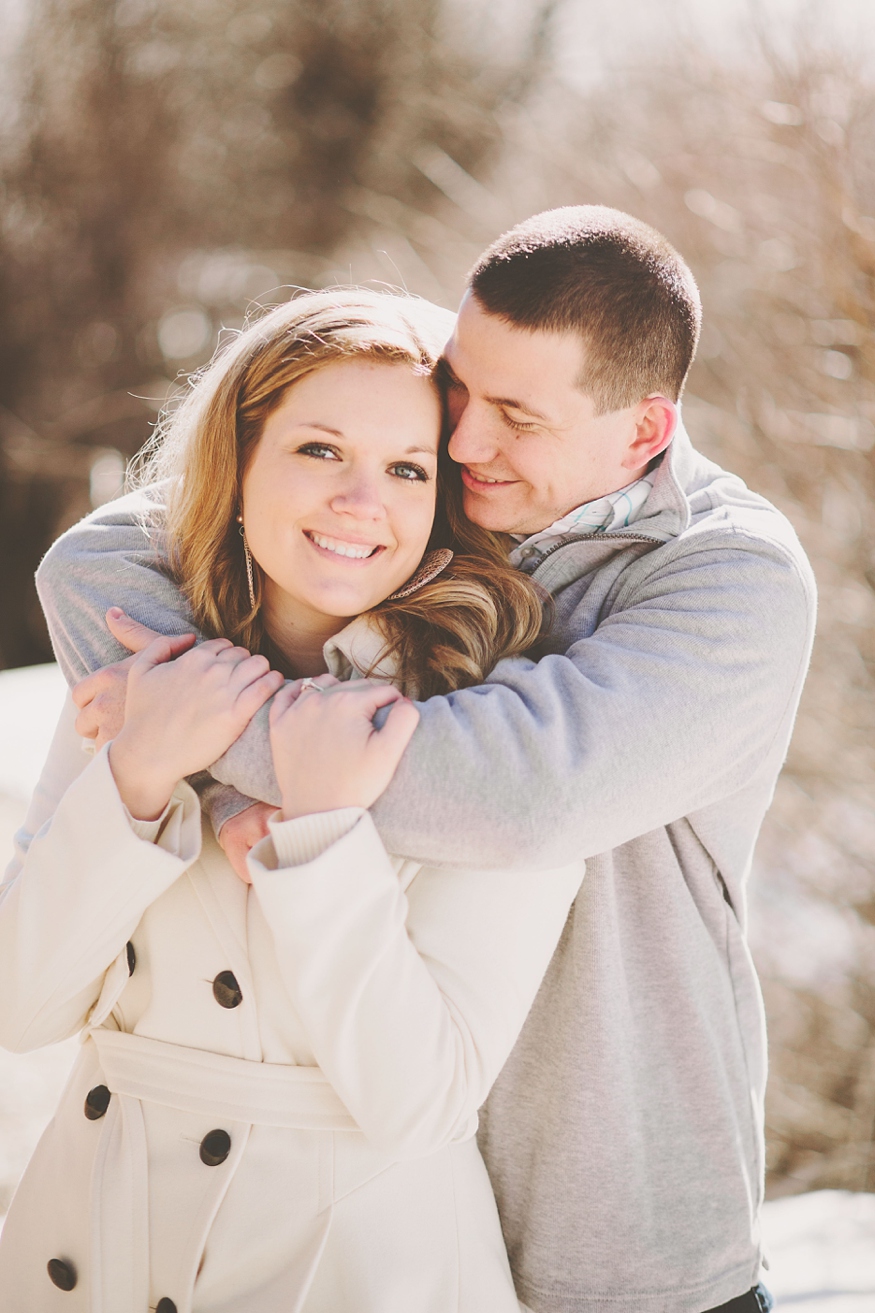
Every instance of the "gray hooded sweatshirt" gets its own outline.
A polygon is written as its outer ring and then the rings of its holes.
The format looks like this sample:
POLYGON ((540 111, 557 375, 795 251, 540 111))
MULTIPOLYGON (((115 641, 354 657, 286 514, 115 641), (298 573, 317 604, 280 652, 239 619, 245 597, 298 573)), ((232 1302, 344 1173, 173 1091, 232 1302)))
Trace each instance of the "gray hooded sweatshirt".
MULTIPOLYGON (((482 686, 429 700, 393 783, 372 810, 388 851, 434 864, 551 867, 583 855, 588 872, 526 1025, 483 1110, 480 1140, 494 1186, 520 1298, 540 1313, 701 1313, 746 1292, 759 1279, 766 1051, 762 1000, 745 938, 745 890, 754 844, 786 752, 813 639, 815 594, 811 571, 792 528, 774 507, 696 452, 681 429, 670 446, 642 514, 629 529, 571 534, 528 559, 525 568, 555 596, 554 656, 501 662, 482 686)), ((145 537, 138 512, 160 521, 160 494, 139 492, 100 509, 57 541, 40 567, 37 580, 59 661, 70 681, 125 654, 107 634, 102 617, 111 604, 167 634, 190 630, 192 621, 162 559, 160 529, 145 537)), ((249 796, 279 802, 262 713, 213 769, 214 776, 249 796)), ((219 823, 245 803, 223 789, 210 801, 219 823)))

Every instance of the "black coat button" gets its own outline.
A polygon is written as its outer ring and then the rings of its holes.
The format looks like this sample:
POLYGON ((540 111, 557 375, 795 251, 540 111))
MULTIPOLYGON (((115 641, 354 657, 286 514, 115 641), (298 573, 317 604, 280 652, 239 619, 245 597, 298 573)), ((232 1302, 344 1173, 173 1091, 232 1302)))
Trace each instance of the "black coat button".
POLYGON ((64 1260, 53 1258, 47 1264, 48 1275, 55 1286, 63 1291, 70 1291, 74 1289, 77 1283, 77 1274, 72 1264, 64 1260))
POLYGON ((84 1101, 84 1114, 90 1120, 98 1120, 104 1116, 108 1108, 111 1096, 110 1090, 104 1085, 98 1085, 89 1091, 84 1101))
POLYGON ((158 1302, 155 1309, 155 1313, 177 1313, 177 1306, 169 1297, 162 1297, 158 1302))
POLYGON ((224 1162, 230 1153, 231 1145, 231 1139, 227 1132, 221 1129, 217 1129, 208 1133, 201 1142, 199 1153, 202 1162, 209 1166, 217 1166, 224 1162))
POLYGON ((219 973, 212 982, 212 992, 217 1003, 222 1007, 228 1009, 236 1008, 242 1001, 243 996, 235 976, 231 971, 226 970, 219 973))
POLYGON ((133 975, 136 965, 136 953, 133 945, 131 941, 128 941, 126 945, 126 953, 129 975, 129 976, 133 975))

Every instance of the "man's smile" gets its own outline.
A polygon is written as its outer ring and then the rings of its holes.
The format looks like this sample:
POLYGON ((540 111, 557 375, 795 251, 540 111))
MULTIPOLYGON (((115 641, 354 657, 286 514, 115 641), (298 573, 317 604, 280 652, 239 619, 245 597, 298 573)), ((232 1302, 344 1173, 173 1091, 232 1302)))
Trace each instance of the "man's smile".
POLYGON ((502 488, 510 486, 518 480, 502 480, 472 471, 468 466, 462 465, 461 470, 463 484, 474 491, 481 491, 487 488, 502 488))

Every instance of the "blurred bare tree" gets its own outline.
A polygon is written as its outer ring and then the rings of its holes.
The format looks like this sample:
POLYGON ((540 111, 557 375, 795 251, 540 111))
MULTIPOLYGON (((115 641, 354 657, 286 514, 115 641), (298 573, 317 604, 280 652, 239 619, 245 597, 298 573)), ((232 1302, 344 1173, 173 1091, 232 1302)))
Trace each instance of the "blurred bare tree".
POLYGON ((30 581, 36 562, 56 532, 84 512, 93 503, 117 492, 125 461, 141 444, 172 377, 210 352, 220 325, 238 325, 249 301, 287 285, 336 278, 337 254, 353 235, 389 215, 396 230, 402 215, 407 249, 415 262, 417 245, 459 247, 459 238, 430 219, 446 177, 467 179, 493 157, 500 143, 500 112, 523 98, 544 69, 550 2, 539 3, 502 45, 483 17, 431 0, 264 0, 250 5, 233 0, 33 0, 27 34, 19 55, 22 91, 0 168, 6 213, 0 248, 0 540, 6 564, 0 583, 3 622, 0 668, 51 656, 30 581))
POLYGON ((6 201, 0 260, 0 539, 3 549, 1 666, 49 657, 30 574, 51 536, 94 502, 110 497, 174 376, 209 355, 219 327, 239 324, 251 299, 286 295, 278 285, 382 277, 452 304, 474 254, 501 228, 548 205, 590 202, 618 205, 660 227, 689 259, 702 286, 707 324, 684 409, 694 441, 788 511, 812 558, 821 588, 820 637, 791 755, 761 840, 752 897, 753 938, 769 1011, 773 1068, 767 1109, 771 1193, 826 1187, 875 1190, 875 343, 875 84, 870 67, 810 33, 777 46, 764 34, 740 55, 674 40, 668 55, 608 71, 595 89, 581 93, 550 77, 550 0, 534 3, 515 26, 492 0, 479 7, 453 0, 188 0, 33 0, 18 113, 1 166, 6 201))

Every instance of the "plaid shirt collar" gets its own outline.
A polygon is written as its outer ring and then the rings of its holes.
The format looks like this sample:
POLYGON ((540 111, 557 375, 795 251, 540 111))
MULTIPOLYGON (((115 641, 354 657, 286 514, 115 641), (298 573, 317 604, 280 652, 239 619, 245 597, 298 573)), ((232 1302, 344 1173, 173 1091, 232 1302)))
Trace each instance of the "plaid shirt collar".
POLYGON ((599 533, 630 526, 639 517, 650 493, 656 476, 656 467, 625 487, 576 508, 545 529, 519 541, 510 554, 510 563, 519 566, 544 552, 558 539, 570 533, 590 532, 599 533))

